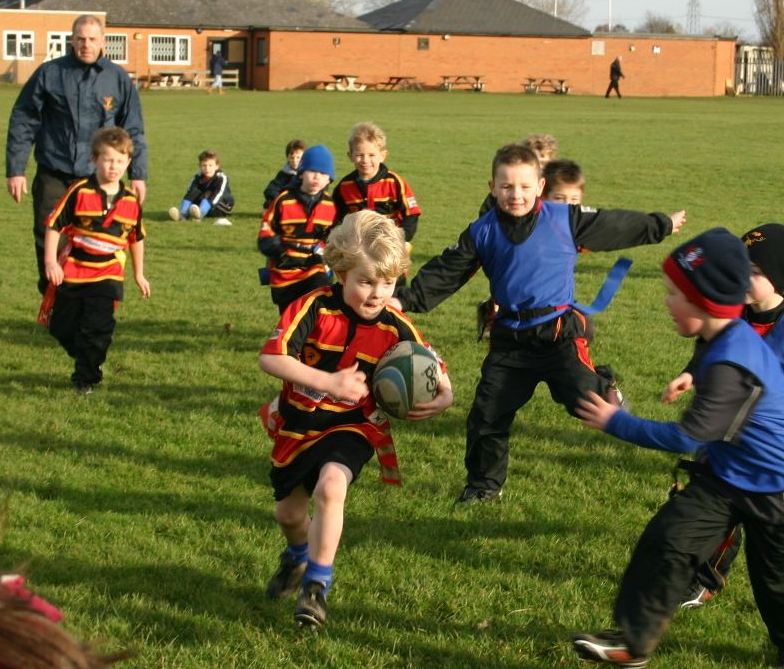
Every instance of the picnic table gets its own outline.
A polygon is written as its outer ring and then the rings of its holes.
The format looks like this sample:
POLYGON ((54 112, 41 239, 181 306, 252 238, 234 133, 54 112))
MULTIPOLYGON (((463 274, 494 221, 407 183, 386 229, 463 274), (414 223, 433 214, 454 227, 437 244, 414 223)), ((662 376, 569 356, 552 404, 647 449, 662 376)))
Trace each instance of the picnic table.
POLYGON ((462 88, 471 89, 477 92, 484 90, 485 83, 483 80, 483 75, 473 75, 461 74, 459 75, 441 75, 442 81, 442 88, 447 91, 451 91, 455 88, 462 88))
POLYGON ((338 91, 361 92, 367 89, 367 84, 358 83, 358 75, 354 74, 338 73, 329 75, 334 79, 330 82, 324 82, 324 86, 325 90, 334 90, 338 91))
POLYGON ((160 80, 158 85, 162 87, 173 87, 175 88, 180 86, 180 82, 184 73, 183 71, 159 71, 160 80))
POLYGON ((398 90, 421 89, 421 86, 415 76, 407 75, 394 75, 389 77, 386 81, 378 83, 374 87, 378 90, 398 90))
POLYGON ((549 92, 557 94, 567 94, 570 89, 568 85, 568 79, 559 77, 526 77, 522 84, 524 92, 528 93, 549 92))

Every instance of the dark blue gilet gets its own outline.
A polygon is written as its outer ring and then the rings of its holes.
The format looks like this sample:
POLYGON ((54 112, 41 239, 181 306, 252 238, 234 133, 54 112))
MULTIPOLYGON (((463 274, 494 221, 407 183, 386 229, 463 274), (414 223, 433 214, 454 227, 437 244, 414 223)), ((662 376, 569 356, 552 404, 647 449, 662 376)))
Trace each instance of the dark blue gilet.
POLYGON ((502 316, 497 321, 505 328, 524 329, 553 319, 568 310, 574 299, 574 271, 577 253, 570 225, 568 205, 543 201, 532 234, 521 243, 515 244, 505 235, 494 208, 482 216, 470 226, 469 232, 489 281, 492 298, 499 305, 502 316), (504 312, 527 311, 557 306, 552 313, 526 320, 502 317, 504 312))
POLYGON ((771 348, 778 357, 780 362, 784 365, 784 316, 781 316, 771 329, 765 335, 764 340, 771 348))
POLYGON ((764 493, 775 493, 784 491, 784 372, 777 356, 749 324, 741 320, 737 320, 713 340, 703 355, 696 372, 696 383, 712 364, 729 363, 748 371, 758 379, 762 386, 762 390, 751 413, 739 434, 734 437, 732 442, 716 441, 707 444, 706 449, 712 470, 718 477, 743 490, 764 493))

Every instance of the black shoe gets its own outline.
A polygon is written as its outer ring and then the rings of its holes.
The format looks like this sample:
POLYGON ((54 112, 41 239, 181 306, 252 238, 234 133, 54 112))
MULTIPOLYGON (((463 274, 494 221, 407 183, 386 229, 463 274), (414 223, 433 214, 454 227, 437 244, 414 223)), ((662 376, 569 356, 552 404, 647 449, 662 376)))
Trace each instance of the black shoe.
POLYGON ((573 647, 575 651, 581 658, 596 662, 602 662, 630 669, 642 669, 648 665, 648 657, 634 657, 629 650, 625 640, 619 631, 608 630, 595 635, 585 634, 578 634, 573 637, 573 647))
POLYGON ((324 592, 325 588, 322 583, 315 581, 310 581, 304 585, 297 600, 294 615, 295 621, 301 626, 306 626, 316 628, 320 628, 325 624, 327 616, 327 606, 324 592))
POLYGON ((612 405, 628 410, 629 406, 627 401, 619 388, 617 379, 612 369, 609 365, 596 365, 595 370, 596 374, 610 382, 604 399, 612 405))
POLYGON ((701 606, 712 599, 717 594, 702 585, 699 581, 695 581, 689 591, 683 602, 680 604, 680 608, 685 609, 696 608, 701 606))
POLYGON ((306 560, 299 563, 294 562, 292 555, 285 549, 280 555, 279 562, 279 568, 267 583, 266 593, 269 598, 278 599, 291 595, 297 590, 299 586, 307 565, 306 560))
POLYGON ((96 388, 96 384, 74 383, 73 386, 74 391, 77 395, 86 396, 92 394, 96 388))
POLYGON ((469 486, 465 486, 464 490, 455 501, 455 504, 468 504, 477 503, 500 502, 502 495, 502 489, 493 490, 469 486))

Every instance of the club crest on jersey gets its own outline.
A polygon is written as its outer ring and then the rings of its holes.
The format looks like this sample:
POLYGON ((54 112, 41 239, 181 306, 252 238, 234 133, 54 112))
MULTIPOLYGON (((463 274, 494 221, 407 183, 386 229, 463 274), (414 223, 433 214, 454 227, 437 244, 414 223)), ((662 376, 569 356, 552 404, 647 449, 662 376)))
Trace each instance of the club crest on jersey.
POLYGON ((103 109, 108 112, 113 110, 114 106, 114 100, 113 96, 103 96, 102 101, 103 109))
POLYGON ((695 246, 686 248, 679 256, 678 261, 685 270, 693 271, 705 261, 703 247, 695 246))
POLYGON ((275 340, 279 338, 282 332, 281 328, 277 328, 272 331, 272 332, 269 338, 270 341, 275 340))

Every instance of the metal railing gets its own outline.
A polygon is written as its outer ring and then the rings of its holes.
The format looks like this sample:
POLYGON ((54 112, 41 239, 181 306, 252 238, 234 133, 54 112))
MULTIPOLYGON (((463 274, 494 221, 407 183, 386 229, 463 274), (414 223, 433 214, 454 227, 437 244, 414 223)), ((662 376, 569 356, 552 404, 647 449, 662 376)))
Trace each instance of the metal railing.
POLYGON ((738 94, 758 96, 784 96, 784 60, 775 60, 771 52, 755 52, 747 53, 738 53, 735 65, 735 90, 738 94))

